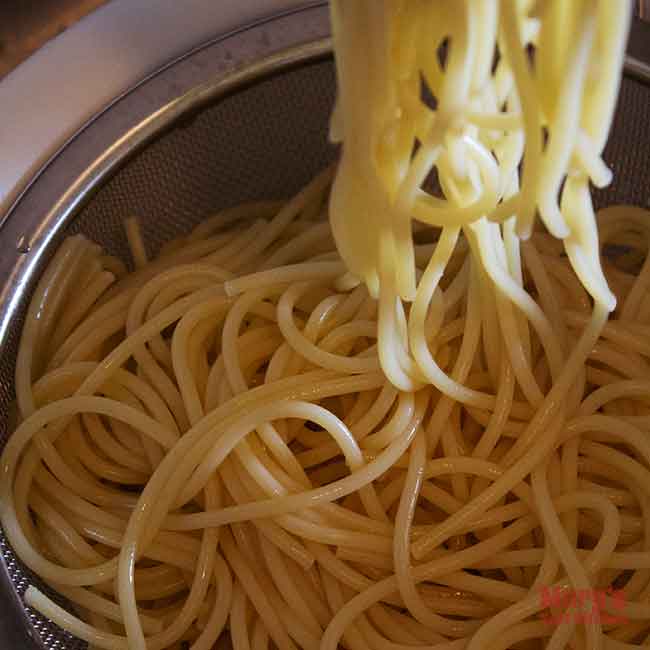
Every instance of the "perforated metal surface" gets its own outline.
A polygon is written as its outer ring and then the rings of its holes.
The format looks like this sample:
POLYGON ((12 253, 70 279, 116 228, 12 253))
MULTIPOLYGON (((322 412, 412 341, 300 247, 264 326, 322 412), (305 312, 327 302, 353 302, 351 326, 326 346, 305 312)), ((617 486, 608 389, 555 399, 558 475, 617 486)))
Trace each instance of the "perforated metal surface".
POLYGON ((334 149, 327 143, 327 126, 334 95, 334 71, 329 61, 281 74, 238 93, 187 121, 141 153, 103 187, 71 227, 74 232, 82 232, 108 249, 111 253, 123 256, 128 249, 123 227, 124 218, 133 215, 140 217, 149 253, 154 254, 160 245, 181 232, 188 230, 217 209, 256 199, 286 197, 300 188, 334 156, 334 149))
MULTIPOLYGON (((153 143, 131 160, 103 186, 69 226, 68 232, 82 232, 115 254, 124 257, 127 249, 121 223, 126 216, 137 215, 144 225, 145 239, 152 254, 168 238, 187 230, 215 210, 247 200, 286 197, 296 190, 335 155, 326 138, 328 118, 334 95, 333 63, 326 61, 288 71, 243 90, 202 111, 153 143)), ((597 205, 621 202, 650 206, 650 177, 647 172, 650 156, 650 88, 627 78, 623 84, 618 114, 606 155, 616 174, 613 186, 596 194, 597 205)), ((11 400, 15 357, 21 323, 18 317, 0 351, 0 446, 6 438, 8 409, 11 400)), ((84 645, 30 611, 29 616, 46 649, 80 648, 84 645)), ((29 582, 39 582, 19 565, 0 533, 0 546, 14 588, 21 595, 29 582)), ((23 308, 28 299, 31 286, 27 286, 20 297, 23 308)))
MULTIPOLYGON (((287 197, 296 191, 333 158, 335 151, 327 142, 327 126, 334 95, 334 70, 329 61, 292 70, 256 84, 185 120, 134 158, 103 187, 73 221, 65 234, 81 232, 128 262, 127 245, 123 228, 123 218, 136 214, 141 220, 149 252, 154 254, 160 245, 175 235, 184 232, 216 210, 248 200, 287 197)), ((0 446, 6 440, 8 412, 13 395, 15 360, 21 323, 19 318, 13 325, 0 357, 0 446)), ((51 650, 84 648, 83 644, 30 610, 29 616, 45 647, 51 650)), ((13 585, 21 597, 28 584, 34 583, 42 587, 42 583, 19 563, 0 532, 0 546, 13 585)), ((25 307, 29 298, 27 291, 22 298, 25 307)))
POLYGON ((594 192, 594 199, 597 206, 626 203, 650 208, 650 120, 650 86, 633 79, 625 78, 622 83, 616 115, 604 157, 614 174, 614 182, 605 189, 594 192))

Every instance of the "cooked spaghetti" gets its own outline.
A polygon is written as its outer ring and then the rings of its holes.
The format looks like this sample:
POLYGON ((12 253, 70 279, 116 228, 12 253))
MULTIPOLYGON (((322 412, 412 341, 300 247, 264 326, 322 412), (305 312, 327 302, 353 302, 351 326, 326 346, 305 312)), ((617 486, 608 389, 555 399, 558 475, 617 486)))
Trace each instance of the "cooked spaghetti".
POLYGON ((361 2, 334 4, 334 23, 340 94, 331 129, 345 143, 339 168, 326 170, 286 204, 264 201, 221 211, 149 259, 137 219, 125 223, 133 271, 81 235, 66 239, 40 280, 25 319, 16 368, 17 422, 1 458, 0 519, 7 538, 22 561, 70 604, 65 610, 33 585, 24 601, 96 649, 212 648, 226 629, 235 650, 306 649, 456 650, 519 647, 630 650, 650 643, 650 260, 650 214, 626 205, 593 213, 587 183, 610 180, 600 157, 613 111, 628 16, 622 2, 361 2), (434 111, 420 100, 420 74, 437 103, 434 111), (435 171, 443 196, 433 196, 422 182, 435 171), (605 57, 598 78, 585 63, 596 55, 605 57))

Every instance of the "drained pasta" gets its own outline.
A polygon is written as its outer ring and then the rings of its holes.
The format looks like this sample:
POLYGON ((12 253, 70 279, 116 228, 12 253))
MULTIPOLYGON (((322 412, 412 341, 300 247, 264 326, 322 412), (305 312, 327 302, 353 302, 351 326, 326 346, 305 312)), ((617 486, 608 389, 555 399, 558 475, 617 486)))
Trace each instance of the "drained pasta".
POLYGON ((612 116, 628 15, 614 2, 357 2, 333 5, 340 97, 332 122, 333 136, 344 141, 341 165, 324 171, 287 203, 255 202, 220 212, 149 258, 137 219, 124 224, 132 254, 132 271, 79 234, 64 241, 38 284, 25 320, 16 367, 16 424, 0 460, 0 519, 7 538, 22 561, 70 604, 65 610, 33 585, 24 601, 96 649, 212 648, 226 631, 235 650, 281 649, 488 650, 512 647, 629 650, 650 644, 650 300, 648 296, 650 215, 640 208, 618 205, 593 213, 587 183, 610 180, 600 156, 612 116), (586 55, 603 56, 602 74, 590 83, 586 55), (435 111, 420 101, 420 73, 437 103, 435 111), (422 182, 435 170, 443 195, 433 196, 422 182))

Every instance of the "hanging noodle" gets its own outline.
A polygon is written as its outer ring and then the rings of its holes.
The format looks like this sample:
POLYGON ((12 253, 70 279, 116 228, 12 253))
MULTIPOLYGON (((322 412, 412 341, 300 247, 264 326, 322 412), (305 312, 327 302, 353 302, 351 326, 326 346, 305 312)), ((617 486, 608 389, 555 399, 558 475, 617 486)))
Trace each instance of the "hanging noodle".
POLYGON ((335 650, 339 644, 351 650, 490 650, 509 647, 623 650, 648 646, 650 635, 650 305, 646 292, 650 270, 650 214, 626 205, 594 213, 588 187, 612 180, 601 156, 612 120, 629 18, 627 3, 610 0, 333 1, 332 12, 339 90, 331 134, 343 143, 342 158, 287 203, 251 203, 217 214, 151 257, 136 218, 125 222, 134 272, 80 235, 66 239, 43 275, 27 312, 16 367, 17 422, 1 456, 0 517, 7 540, 24 564, 69 602, 64 609, 35 585, 26 589, 25 602, 95 649, 213 648, 226 628, 235 650, 335 650))

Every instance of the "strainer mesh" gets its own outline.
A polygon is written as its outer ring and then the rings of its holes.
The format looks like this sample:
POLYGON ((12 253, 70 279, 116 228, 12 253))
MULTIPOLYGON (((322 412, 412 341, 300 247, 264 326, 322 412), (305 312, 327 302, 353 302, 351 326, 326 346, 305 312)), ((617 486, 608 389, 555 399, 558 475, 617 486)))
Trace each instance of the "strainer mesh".
POLYGON ((650 130, 650 86, 630 78, 625 78, 622 83, 616 115, 604 157, 614 174, 614 181, 609 187, 594 193, 597 207, 614 204, 632 204, 645 207, 650 207, 650 130))
MULTIPOLYGON (((323 62, 297 68, 251 86, 206 109, 163 136, 132 159, 104 185, 70 225, 65 235, 80 232, 128 262, 128 248, 122 225, 124 218, 135 215, 140 218, 149 253, 154 255, 162 243, 192 227, 214 211, 249 200, 287 197, 296 191, 333 158, 334 150, 327 142, 328 118, 334 95, 334 70, 330 62, 323 62)), ((6 343, 0 350, 0 448, 7 439, 10 405, 14 398, 13 383, 16 355, 23 316, 33 287, 24 293, 19 316, 14 322, 6 343)), ((50 650, 77 650, 87 646, 28 608, 27 613, 44 647, 50 650)), ((29 584, 43 584, 17 560, 0 530, 0 548, 13 587, 21 597, 29 584)))
MULTIPOLYGON (((141 219, 149 254, 154 254, 163 242, 191 227, 216 210, 249 200, 286 197, 297 190, 334 157, 334 150, 326 141, 328 118, 334 95, 334 70, 330 60, 288 71, 243 90, 204 110, 166 134, 131 160, 101 188, 68 228, 68 233, 81 232, 127 261, 128 249, 122 226, 123 219, 134 214, 141 219)), ((650 88, 632 79, 624 79, 617 115, 605 158, 616 174, 612 187, 595 193, 596 204, 627 203, 650 206, 650 176, 647 172, 650 159, 650 88)), ((16 319, 6 345, 0 351, 0 447, 7 437, 9 407, 13 396, 13 378, 21 318, 16 319)), ((28 611, 28 616, 47 650, 82 648, 86 646, 33 612, 28 611)), ((0 550, 15 590, 21 595, 29 583, 42 584, 16 560, 0 531, 0 550)), ((23 295, 22 314, 29 298, 31 287, 23 295)))

